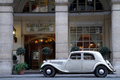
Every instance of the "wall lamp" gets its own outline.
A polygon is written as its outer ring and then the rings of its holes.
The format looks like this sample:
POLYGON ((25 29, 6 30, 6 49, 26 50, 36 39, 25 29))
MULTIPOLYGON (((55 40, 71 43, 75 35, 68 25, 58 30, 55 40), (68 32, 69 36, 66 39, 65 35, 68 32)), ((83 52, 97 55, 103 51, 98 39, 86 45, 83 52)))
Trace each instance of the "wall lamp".
POLYGON ((16 30, 13 26, 13 38, 15 43, 17 43, 16 31, 16 30))

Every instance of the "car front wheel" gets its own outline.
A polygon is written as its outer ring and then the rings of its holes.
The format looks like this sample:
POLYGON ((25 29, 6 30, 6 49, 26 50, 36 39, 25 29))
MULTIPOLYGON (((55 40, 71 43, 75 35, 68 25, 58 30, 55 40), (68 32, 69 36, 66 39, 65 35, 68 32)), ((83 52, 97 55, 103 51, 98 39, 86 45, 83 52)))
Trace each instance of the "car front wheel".
POLYGON ((106 77, 108 73, 108 69, 104 66, 98 66, 95 71, 94 73, 96 77, 106 77))
POLYGON ((56 73, 54 68, 50 66, 46 66, 43 70, 43 73, 45 77, 54 77, 56 73))

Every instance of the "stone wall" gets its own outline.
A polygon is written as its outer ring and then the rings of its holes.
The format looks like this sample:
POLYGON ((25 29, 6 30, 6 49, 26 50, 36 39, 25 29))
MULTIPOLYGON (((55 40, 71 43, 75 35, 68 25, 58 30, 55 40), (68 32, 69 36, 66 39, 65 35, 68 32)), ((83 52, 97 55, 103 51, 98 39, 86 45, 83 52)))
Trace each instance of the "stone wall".
POLYGON ((116 74, 120 74, 120 0, 112 0, 112 15, 111 13, 112 19, 111 18, 112 22, 112 47, 113 59, 113 63, 116 70, 116 74))
POLYGON ((55 15, 55 29, 56 29, 55 33, 56 37, 55 35, 56 41, 56 58, 59 59, 64 59, 68 57, 68 0, 55 0, 55 8, 56 6, 55 15))
POLYGON ((0 75, 8 75, 12 74, 12 66, 13 68, 12 61, 12 57, 13 43, 13 32, 12 34, 13 30, 13 8, 12 6, 13 0, 0 0, 0 75))

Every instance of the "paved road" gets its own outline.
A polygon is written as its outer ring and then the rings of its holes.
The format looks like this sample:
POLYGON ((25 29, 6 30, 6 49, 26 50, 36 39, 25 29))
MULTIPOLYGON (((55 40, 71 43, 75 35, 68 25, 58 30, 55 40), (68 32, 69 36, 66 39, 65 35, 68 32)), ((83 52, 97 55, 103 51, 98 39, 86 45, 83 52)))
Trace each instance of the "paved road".
POLYGON ((63 77, 59 78, 55 77, 53 78, 0 78, 0 80, 120 80, 120 78, 88 78, 90 77, 86 78, 77 77, 75 78, 76 77, 71 78, 73 77, 68 78, 70 77, 66 78, 61 78, 63 77))
POLYGON ((115 77, 117 76, 110 74, 112 75, 109 75, 105 78, 97 78, 93 75, 95 74, 59 74, 61 75, 57 74, 55 77, 51 78, 47 78, 42 75, 44 74, 25 74, 23 75, 16 75, 6 76, 2 76, 1 75, 0 80, 120 80, 120 77, 115 77))

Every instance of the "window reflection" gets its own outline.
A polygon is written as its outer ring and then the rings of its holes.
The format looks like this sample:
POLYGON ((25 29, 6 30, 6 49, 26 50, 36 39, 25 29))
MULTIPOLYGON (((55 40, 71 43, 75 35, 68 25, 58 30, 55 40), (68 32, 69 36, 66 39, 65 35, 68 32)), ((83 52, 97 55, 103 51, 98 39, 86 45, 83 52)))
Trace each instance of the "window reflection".
POLYGON ((70 11, 90 11, 103 10, 102 4, 101 4, 99 0, 69 0, 70 4, 71 3, 70 7, 70 11))
POLYGON ((56 1, 54 0, 28 0, 28 1, 24 7, 23 12, 54 12, 55 8, 54 4, 52 4, 56 1))

